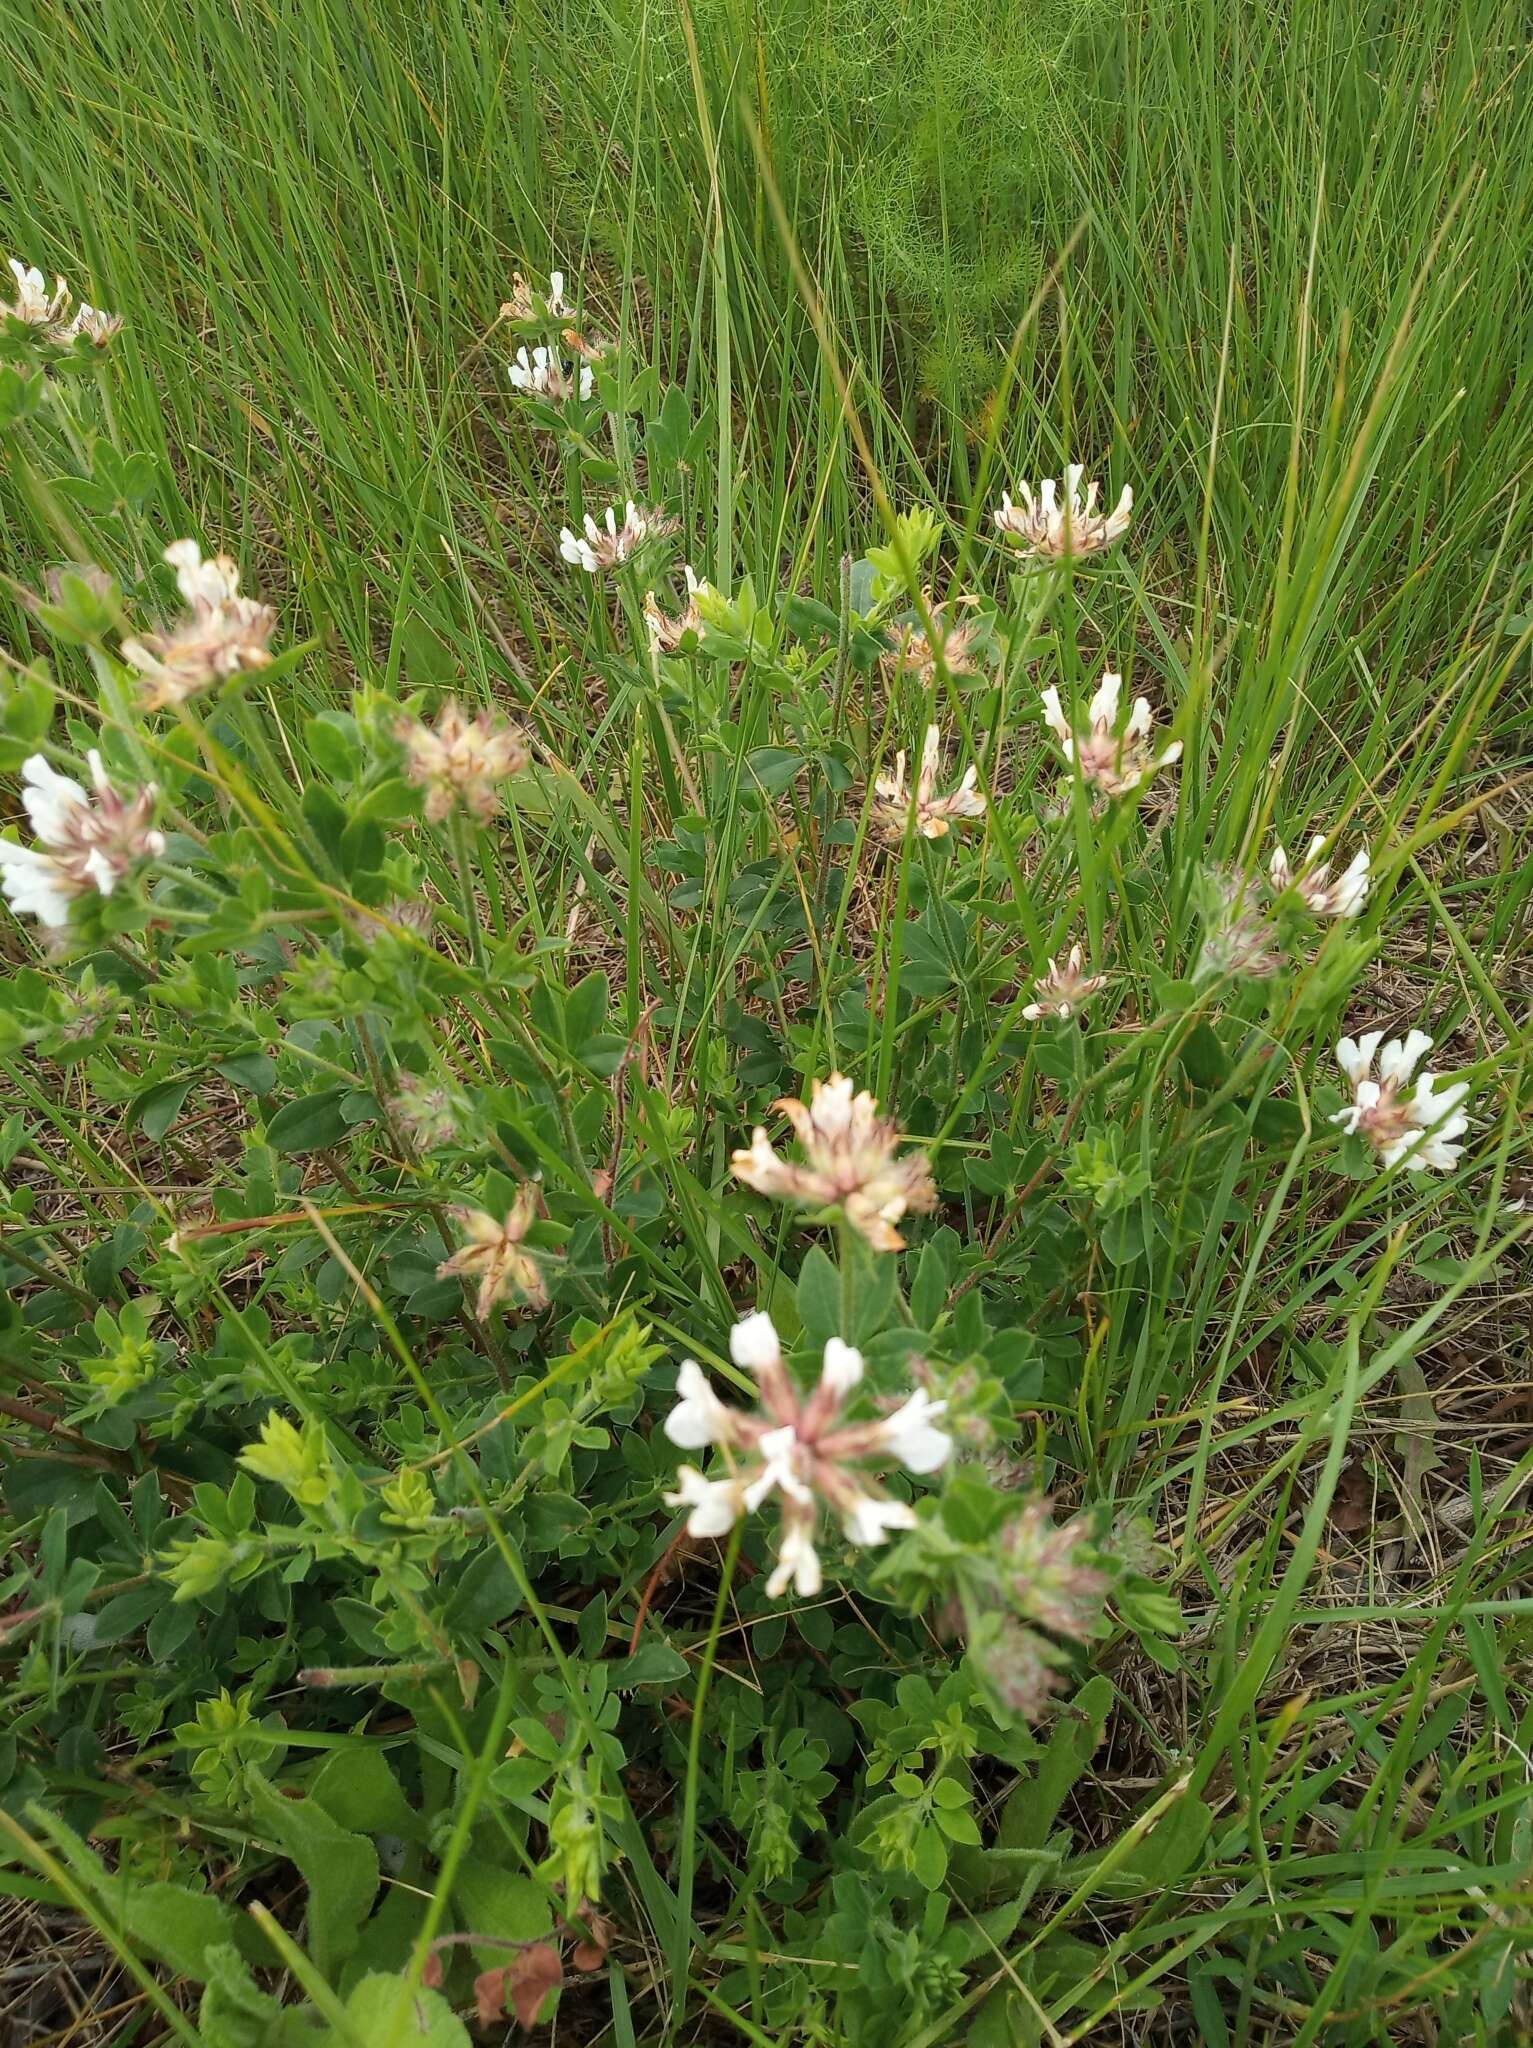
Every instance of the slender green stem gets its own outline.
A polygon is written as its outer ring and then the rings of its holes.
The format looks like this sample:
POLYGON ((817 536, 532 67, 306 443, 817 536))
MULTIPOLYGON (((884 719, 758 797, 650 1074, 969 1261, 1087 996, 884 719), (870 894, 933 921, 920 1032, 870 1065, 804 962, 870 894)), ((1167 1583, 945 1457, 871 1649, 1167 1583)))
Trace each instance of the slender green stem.
POLYGON ((700 1660, 696 1687, 693 1696, 681 1819, 675 1941, 670 1959, 674 2000, 667 2040, 677 2040, 686 2016, 686 1993, 691 1969, 692 1907, 699 1848, 697 1821, 707 1703, 726 1609, 730 1598, 743 1532, 742 1522, 736 1520, 728 1540, 708 1634, 700 1660))

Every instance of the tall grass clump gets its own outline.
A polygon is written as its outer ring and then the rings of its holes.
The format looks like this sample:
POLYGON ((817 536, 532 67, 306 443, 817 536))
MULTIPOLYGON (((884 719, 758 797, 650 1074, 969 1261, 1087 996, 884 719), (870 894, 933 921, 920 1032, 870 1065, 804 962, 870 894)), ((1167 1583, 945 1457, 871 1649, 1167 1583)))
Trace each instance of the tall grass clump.
POLYGON ((1530 519, 1527 511, 1529 106, 1509 7, 1155 8, 1130 19, 724 6, 589 13, 288 0, 152 25, 134 0, 10 20, 0 352, 0 893, 1 1898, 29 2037, 174 2037, 210 2048, 459 2047, 511 2031, 597 2044, 1514 2043, 1530 2026, 1527 1255, 1530 519))
MULTIPOLYGON (((982 0, 956 33, 950 11, 930 0, 899 8, 868 0, 834 8, 793 0, 746 8, 736 0, 707 0, 689 9, 659 10, 640 0, 619 0, 580 35, 580 64, 565 77, 554 64, 554 157, 570 186, 590 174, 593 124, 608 138, 608 163, 653 187, 690 185, 694 212, 716 179, 727 206, 737 254, 786 284, 786 266, 763 190, 763 178, 776 185, 816 274, 835 280, 851 321, 883 344, 868 366, 876 376, 887 361, 914 418, 933 398, 950 411, 976 410, 996 385, 1000 340, 1014 332, 1045 268, 1045 244, 1037 230, 1046 189, 1060 178, 1059 138, 1086 97, 1094 33, 1108 17, 1095 0, 982 0), (700 126, 698 94, 711 112, 700 126)), ((611 256, 644 261, 665 229, 645 210, 611 256)), ((568 18, 557 46, 574 43, 568 18)))

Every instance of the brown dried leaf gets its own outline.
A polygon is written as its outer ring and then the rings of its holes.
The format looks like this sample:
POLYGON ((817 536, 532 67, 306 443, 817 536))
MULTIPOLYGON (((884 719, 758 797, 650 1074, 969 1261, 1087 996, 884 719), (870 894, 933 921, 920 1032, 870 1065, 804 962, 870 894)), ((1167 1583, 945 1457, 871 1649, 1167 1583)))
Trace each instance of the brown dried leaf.
POLYGON ((594 1971, 602 1967, 605 1962, 612 1935, 611 1923, 596 1911, 590 1902, 585 1901, 575 1917, 586 1926, 587 1933, 572 1950, 572 1963, 580 1971, 594 1971))
POLYGON ((559 1951, 550 1944, 541 1943, 528 1948, 504 1973, 506 1989, 518 2021, 525 2027, 532 2028, 549 1993, 560 1987, 564 1979, 559 1951))
POLYGON ((507 1980, 515 1966, 508 1967, 495 1967, 484 1971, 476 1977, 474 1986, 478 2019, 481 2025, 489 2026, 504 2015, 507 1985, 507 1980))

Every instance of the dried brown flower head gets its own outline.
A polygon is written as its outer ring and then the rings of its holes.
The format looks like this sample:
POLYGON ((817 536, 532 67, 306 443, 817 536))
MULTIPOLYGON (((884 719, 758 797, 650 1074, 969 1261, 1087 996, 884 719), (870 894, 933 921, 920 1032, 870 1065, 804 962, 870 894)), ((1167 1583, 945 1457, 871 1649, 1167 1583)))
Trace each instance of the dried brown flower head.
POLYGON ((437 1268, 439 1277, 461 1277, 478 1281, 475 1313, 483 1322, 497 1302, 513 1292, 535 1313, 548 1308, 550 1298, 538 1260, 521 1245, 539 1209, 539 1195, 535 1182, 520 1185, 509 1213, 502 1222, 484 1211, 455 1206, 449 1213, 466 1235, 466 1242, 437 1268))

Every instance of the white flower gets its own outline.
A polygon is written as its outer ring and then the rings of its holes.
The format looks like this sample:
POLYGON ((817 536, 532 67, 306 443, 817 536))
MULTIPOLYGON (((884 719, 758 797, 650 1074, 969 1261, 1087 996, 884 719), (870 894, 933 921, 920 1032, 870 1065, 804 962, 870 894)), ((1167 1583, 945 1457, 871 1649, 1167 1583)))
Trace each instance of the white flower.
POLYGON ((902 1406, 880 1424, 879 1446, 912 1473, 927 1474, 939 1468, 951 1453, 953 1440, 949 1434, 933 1426, 933 1419, 946 1413, 945 1401, 934 1401, 924 1389, 916 1388, 902 1406))
POLYGON ((175 569, 177 586, 188 610, 171 628, 123 641, 122 655, 145 679, 141 702, 146 711, 172 707, 214 682, 264 666, 270 661, 269 644, 276 622, 272 609, 239 593, 240 570, 230 556, 204 559, 194 539, 175 540, 164 551, 164 560, 175 569))
POLYGON ((733 1327, 730 1336, 730 1350, 733 1361, 744 1369, 760 1370, 774 1367, 780 1361, 780 1343, 770 1316, 765 1311, 757 1311, 744 1318, 733 1327))
POLYGON ((1173 740, 1157 754, 1150 743, 1154 720, 1147 697, 1135 697, 1123 733, 1116 732, 1122 684, 1122 675, 1107 671, 1088 705, 1088 726, 1084 733, 1075 729, 1063 709, 1058 690, 1051 685, 1040 692, 1045 721, 1057 739, 1065 759, 1076 767, 1084 782, 1107 798, 1129 794, 1182 755, 1182 742, 1173 740))
POLYGON ((98 751, 88 754, 94 793, 53 769, 41 754, 29 757, 23 764, 22 801, 39 844, 31 848, 0 839, 0 885, 16 914, 32 915, 48 928, 59 929, 68 924, 74 900, 92 891, 108 897, 133 866, 164 851, 164 835, 150 828, 157 792, 150 784, 128 798, 123 797, 108 780, 98 751))
POLYGON ((868 1091, 854 1092, 852 1080, 836 1072, 826 1082, 814 1081, 809 1103, 783 1097, 774 1105, 791 1120, 808 1162, 802 1167, 779 1157, 762 1126, 755 1130, 751 1147, 734 1152, 730 1166, 735 1175, 758 1192, 816 1209, 836 1209, 877 1250, 899 1250, 905 1242, 894 1226, 907 1211, 924 1212, 936 1207, 936 1193, 925 1157, 919 1153, 895 1158, 900 1139, 894 1120, 878 1116, 876 1099, 868 1091))
POLYGON ((560 401, 577 391, 582 401, 590 398, 594 388, 594 374, 589 366, 581 364, 575 378, 566 371, 556 351, 543 346, 534 347, 531 353, 523 345, 509 368, 510 381, 518 390, 560 401))
POLYGON ((1345 1036, 1337 1046, 1338 1062, 1354 1090, 1354 1102, 1333 1115, 1331 1121, 1368 1140, 1386 1169, 1402 1163, 1410 1170, 1452 1170, 1461 1158, 1468 1119, 1461 1106, 1470 1093, 1468 1082, 1448 1082, 1428 1070, 1416 1071, 1434 1041, 1419 1029, 1380 1047, 1384 1031, 1375 1029, 1355 1040, 1345 1036), (1378 1058, 1378 1080, 1372 1078, 1375 1054, 1378 1058))
POLYGON ((583 517, 584 534, 577 535, 570 527, 561 528, 560 553, 564 560, 593 575, 626 563, 649 542, 676 532, 679 522, 654 508, 639 507, 630 499, 626 504, 623 522, 619 526, 615 507, 608 506, 603 526, 589 513, 583 517))
POLYGON ((816 1598, 822 1589, 823 1575, 819 1557, 814 1544, 812 1526, 794 1520, 786 1525, 779 1548, 779 1562, 767 1581, 766 1592, 771 1599, 781 1597, 791 1582, 799 1599, 816 1598))
POLYGON ((920 768, 913 794, 906 789, 906 752, 898 751, 893 774, 881 773, 875 780, 874 818, 881 836, 893 843, 903 839, 913 800, 916 829, 926 839, 946 837, 954 820, 981 817, 986 811, 986 799, 977 791, 977 767, 969 765, 956 788, 940 798, 934 792, 941 754, 941 733, 935 724, 925 730, 920 768))
POLYGON ((1317 917, 1349 917, 1357 915, 1365 904, 1370 884, 1370 854, 1366 848, 1360 849, 1342 873, 1332 882, 1330 863, 1317 861, 1326 844, 1323 834, 1312 838, 1306 856, 1306 865, 1297 877, 1293 875, 1286 851, 1279 843, 1274 850, 1269 871, 1273 889, 1280 894, 1292 886, 1311 913, 1317 917))
POLYGON ((1018 484, 1020 504, 1014 504, 1010 493, 1003 493, 1002 504, 993 515, 996 526, 1007 539, 1039 556, 1051 559, 1095 553, 1115 543, 1129 529, 1134 493, 1125 485, 1114 510, 1108 515, 1097 511, 1101 485, 1093 480, 1083 498, 1079 488, 1085 465, 1073 464, 1067 467, 1063 497, 1055 480, 1040 482, 1036 498, 1029 483, 1018 484))
POLYGON ((725 1535, 744 1511, 740 1487, 733 1478, 710 1480, 694 1467, 684 1465, 678 1470, 676 1491, 665 1498, 671 1506, 687 1506, 690 1510, 687 1527, 693 1537, 716 1537, 725 1535))
POLYGON ((1082 947, 1077 943, 1070 950, 1067 960, 1051 959, 1045 973, 1034 981, 1035 999, 1022 1008, 1021 1016, 1032 1022, 1049 1016, 1067 1021, 1083 1007, 1086 1001, 1108 983, 1109 975, 1085 973, 1085 955, 1082 947))
POLYGON ((848 1541, 859 1547, 874 1547, 883 1542, 891 1531, 908 1529, 915 1526, 917 1518, 912 1508, 905 1502, 862 1495, 843 1519, 843 1529, 848 1541))
POLYGON ((824 1347, 820 1379, 807 1398, 801 1397, 786 1367, 775 1328, 766 1314, 758 1311, 735 1326, 730 1345, 733 1358, 757 1374, 760 1406, 752 1412, 718 1401, 696 1361, 685 1361, 677 1376, 678 1403, 664 1422, 665 1435, 685 1449, 714 1445, 726 1460, 726 1474, 714 1478, 684 1464, 666 1504, 687 1509, 690 1535, 719 1536, 775 1493, 782 1513, 777 1566, 767 1584, 775 1598, 792 1584, 803 1599, 819 1592, 823 1577, 814 1539, 821 1508, 838 1517, 849 1542, 868 1548, 916 1522, 913 1509, 882 1492, 869 1473, 895 1464, 920 1475, 936 1471, 952 1452, 952 1437, 934 1426, 947 1407, 918 1388, 892 1415, 860 1422, 844 1421, 846 1401, 864 1379, 864 1361, 857 1349, 834 1337, 824 1347))
POLYGON ((55 278, 51 295, 44 274, 35 267, 29 267, 12 257, 8 264, 15 280, 15 298, 9 305, 0 306, 0 314, 32 328, 52 327, 66 309, 71 295, 62 277, 55 278))
POLYGON ((831 1337, 824 1346, 822 1384, 841 1400, 861 1382, 864 1372, 864 1363, 861 1353, 838 1337, 831 1337))
POLYGON ((82 301, 68 324, 57 331, 57 339, 66 344, 83 339, 98 348, 105 348, 112 342, 125 324, 123 316, 104 312, 82 301))
POLYGON ((677 1393, 681 1397, 664 1422, 665 1435, 682 1449, 697 1449, 720 1442, 730 1432, 729 1412, 713 1391, 701 1368, 695 1360, 688 1359, 678 1368, 677 1393))

